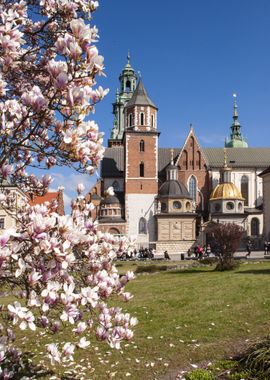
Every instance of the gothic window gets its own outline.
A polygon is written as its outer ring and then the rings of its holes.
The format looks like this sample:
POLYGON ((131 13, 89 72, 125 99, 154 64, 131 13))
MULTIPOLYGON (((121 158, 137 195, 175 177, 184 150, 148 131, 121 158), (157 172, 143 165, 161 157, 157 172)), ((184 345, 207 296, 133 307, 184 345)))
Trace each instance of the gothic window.
POLYGON ((189 190, 189 192, 193 200, 196 201, 197 195, 197 182, 196 177, 192 175, 189 180, 188 186, 189 190))
POLYGON ((2 218, 1 216, 0 221, 0 229, 4 229, 5 227, 5 218, 2 218))
POLYGON ((114 181, 112 185, 113 188, 115 192, 119 191, 120 189, 119 182, 118 181, 114 181))
POLYGON ((188 167, 188 154, 186 150, 184 150, 183 155, 183 166, 187 171, 188 167))
POLYGON ((244 201, 244 205, 247 206, 248 206, 249 202, 249 180, 248 176, 244 175, 243 175, 241 179, 241 191, 242 195, 245 200, 244 201))
POLYGON ((141 140, 140 143, 140 152, 144 152, 145 150, 145 144, 144 140, 141 140))
POLYGON ((258 236, 259 234, 259 219, 257 218, 252 218, 251 223, 251 235, 254 236, 258 236))
POLYGON ((147 234, 147 226, 145 218, 140 218, 139 223, 139 234, 147 234))
POLYGON ((140 173, 140 177, 144 177, 144 164, 145 163, 141 162, 139 168, 140 173))
POLYGON ((129 125, 131 128, 132 124, 132 114, 129 114, 129 125))
POLYGON ((140 125, 143 126, 144 124, 144 113, 141 113, 140 116, 140 125))
POLYGON ((194 139, 193 135, 190 139, 190 147, 193 147, 194 145, 194 139))

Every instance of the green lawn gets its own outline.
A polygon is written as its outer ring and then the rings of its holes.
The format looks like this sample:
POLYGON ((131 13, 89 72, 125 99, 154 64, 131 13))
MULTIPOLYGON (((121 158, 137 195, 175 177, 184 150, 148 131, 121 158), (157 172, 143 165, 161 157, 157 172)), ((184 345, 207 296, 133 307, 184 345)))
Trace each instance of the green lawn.
MULTIPOLYGON (((120 351, 110 349, 106 344, 98 342, 93 338, 90 350, 79 352, 78 364, 72 365, 68 364, 63 368, 55 368, 55 376, 38 377, 44 379, 61 379, 61 375, 71 376, 62 378, 95 380, 118 379, 147 380, 162 379, 162 375, 179 368, 186 367, 192 369, 190 365, 222 358, 234 352, 247 341, 265 335, 269 333, 270 289, 269 285, 270 277, 270 263, 258 263, 242 264, 240 268, 232 272, 215 273, 212 267, 193 268, 188 270, 175 270, 150 274, 141 274, 127 286, 127 290, 134 294, 133 300, 122 306, 125 310, 138 318, 139 323, 136 327, 134 340, 128 344, 124 343, 120 351), (70 374, 72 370, 76 370, 77 376, 70 374)), ((32 361, 47 364, 44 354, 44 343, 61 339, 67 332, 52 337, 42 332, 37 336, 28 331, 26 336, 21 338, 20 345, 25 350, 34 351, 35 355, 32 361)), ((148 265, 144 264, 121 263, 119 270, 123 273, 126 268, 135 270, 137 265, 148 265)))

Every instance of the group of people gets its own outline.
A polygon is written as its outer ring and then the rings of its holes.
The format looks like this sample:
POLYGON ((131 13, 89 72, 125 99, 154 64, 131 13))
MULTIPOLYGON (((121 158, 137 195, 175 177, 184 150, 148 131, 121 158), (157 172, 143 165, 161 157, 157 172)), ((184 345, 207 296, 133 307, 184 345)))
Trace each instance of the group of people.
POLYGON ((188 252, 188 257, 192 257, 190 256, 194 253, 196 259, 201 259, 206 256, 208 257, 212 252, 212 250, 210 244, 208 244, 203 247, 200 245, 196 245, 194 248, 193 252, 190 249, 188 252))
POLYGON ((126 260, 149 259, 153 259, 154 257, 155 252, 154 249, 150 248, 140 248, 139 250, 133 249, 135 250, 129 253, 128 252, 124 252, 120 258, 120 260, 126 260))

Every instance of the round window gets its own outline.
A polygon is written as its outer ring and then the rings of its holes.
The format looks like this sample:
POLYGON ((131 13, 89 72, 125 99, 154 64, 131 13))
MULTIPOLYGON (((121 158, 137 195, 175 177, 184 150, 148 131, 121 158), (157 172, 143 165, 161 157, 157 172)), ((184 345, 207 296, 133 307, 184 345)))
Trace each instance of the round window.
POLYGON ((181 203, 178 201, 174 201, 173 204, 173 208, 176 209, 180 209, 181 207, 181 203))
POLYGON ((227 210, 233 210, 234 208, 234 203, 232 202, 227 202, 226 206, 227 210))
POLYGON ((221 209, 221 205, 218 203, 216 203, 214 207, 216 212, 220 211, 221 209))
POLYGON ((167 207, 166 203, 161 203, 161 211, 164 212, 167 210, 167 207))

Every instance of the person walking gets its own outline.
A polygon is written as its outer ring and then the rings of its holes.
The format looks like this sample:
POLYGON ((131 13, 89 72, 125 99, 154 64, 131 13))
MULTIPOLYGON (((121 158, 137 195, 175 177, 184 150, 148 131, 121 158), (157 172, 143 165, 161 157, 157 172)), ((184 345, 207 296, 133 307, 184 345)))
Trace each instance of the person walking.
POLYGON ((250 240, 248 240, 246 248, 247 251, 246 258, 249 257, 250 257, 251 251, 251 249, 252 245, 250 240))
POLYGON ((264 243, 264 255, 267 255, 268 253, 268 243, 266 240, 264 243))

